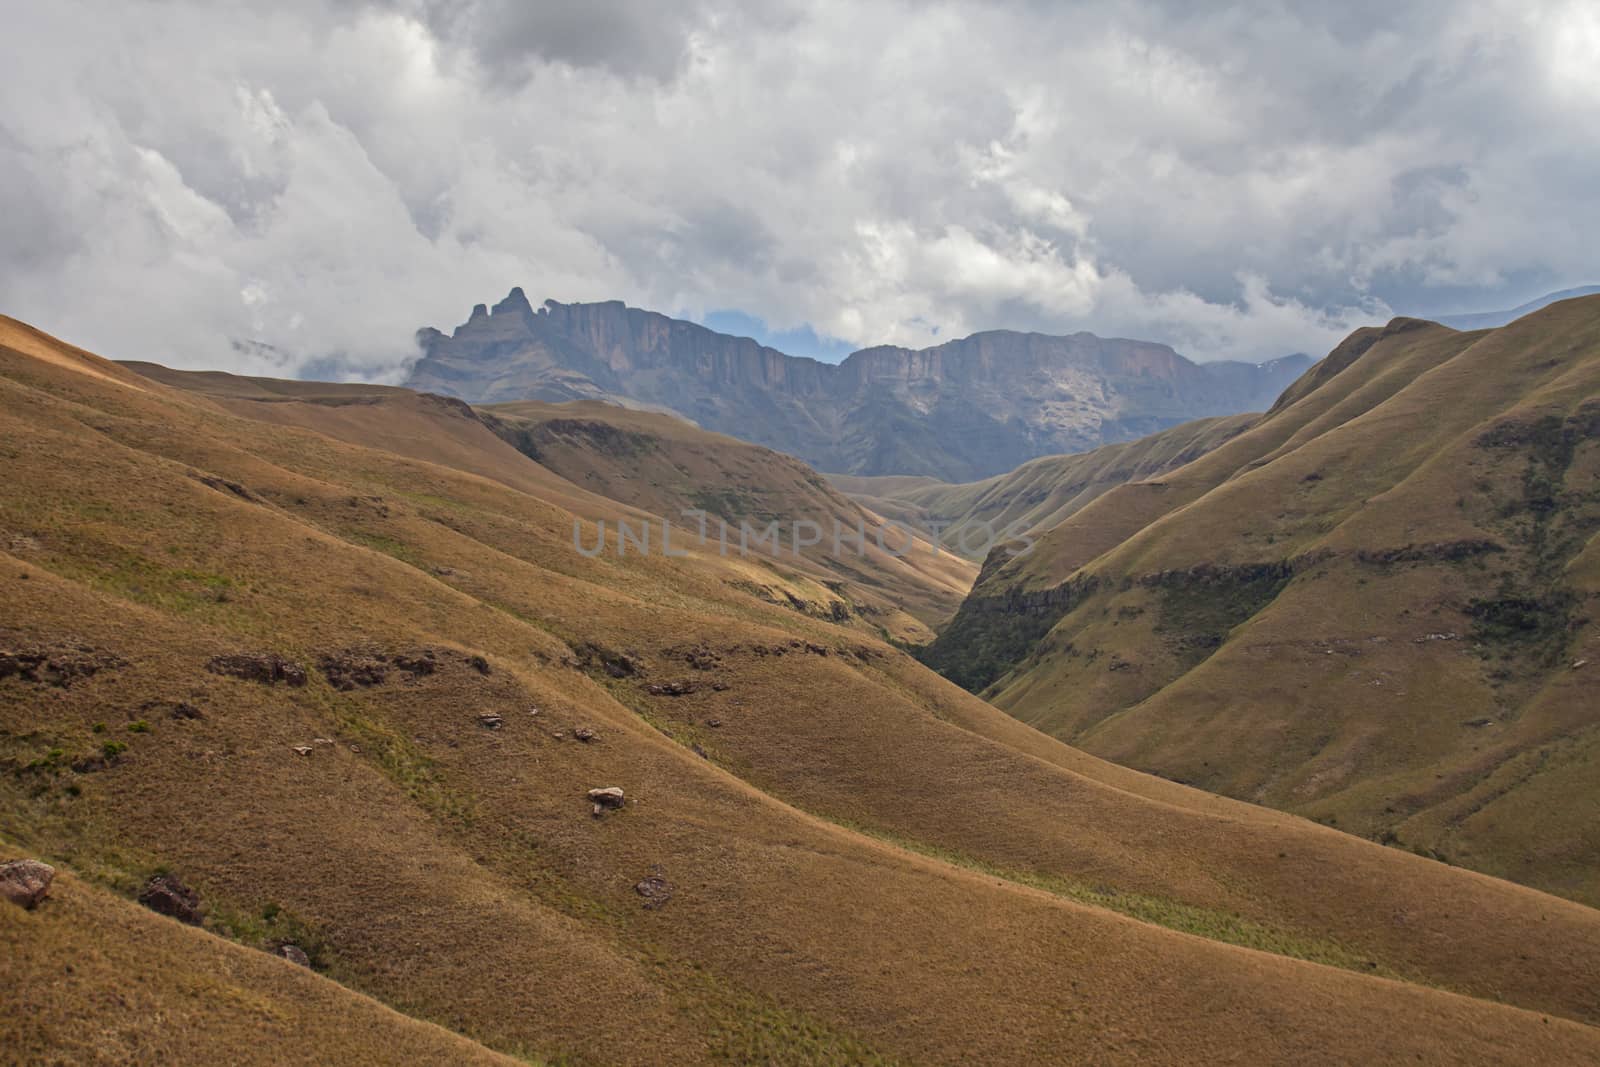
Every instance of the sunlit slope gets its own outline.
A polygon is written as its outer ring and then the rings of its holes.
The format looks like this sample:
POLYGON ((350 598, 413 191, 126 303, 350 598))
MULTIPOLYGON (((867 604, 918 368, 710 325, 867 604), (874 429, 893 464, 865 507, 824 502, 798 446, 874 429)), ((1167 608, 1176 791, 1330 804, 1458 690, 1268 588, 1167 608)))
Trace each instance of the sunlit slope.
MULTIPOLYGON (((0 496, 6 649, 36 667, 0 680, 0 830, 7 844, 124 894, 166 866, 200 891, 210 931, 256 946, 286 928, 312 946, 323 975, 500 1051, 593 1063, 971 1061, 1447 1060, 1583 1063, 1598 1056, 1600 922, 1590 909, 1106 765, 1022 727, 868 636, 749 597, 718 556, 584 559, 569 545, 571 512, 496 478, 231 413, 214 401, 145 381, 138 390, 17 352, 9 323, 0 354, 0 431, 10 476, 0 496), (277 656, 306 670, 305 685, 238 678, 238 656, 277 656), (620 785, 630 803, 597 820, 585 792, 620 785), (635 888, 657 876, 672 887, 665 904, 635 888)), ((44 1006, 57 1027, 87 1003, 71 992, 44 1006)), ((21 956, 0 963, 9 984, 21 956)))
MULTIPOLYGON (((741 558, 737 582, 749 595, 896 640, 924 644, 957 607, 977 572, 972 563, 920 540, 912 542, 833 490, 814 471, 791 457, 697 428, 673 416, 630 411, 597 401, 559 404, 520 403, 475 410, 457 400, 380 386, 284 381, 172 370, 148 364, 127 365, 165 383, 211 397, 236 414, 283 425, 305 427, 344 440, 477 473, 560 504, 588 523, 606 521, 614 549, 619 517, 638 535, 648 524, 653 534, 650 551, 664 552, 662 519, 673 523, 672 551, 701 535, 700 520, 681 513, 702 510, 710 538, 719 538, 721 521, 731 530, 729 554, 741 558), (741 522, 751 530, 748 551, 740 551, 741 522), (759 540, 776 521, 780 539, 759 540), (795 554, 797 534, 813 543, 795 554), (625 507, 595 506, 597 498, 621 503, 625 507), (834 530, 840 531, 839 551, 834 551, 834 530)), ((596 545, 591 524, 580 542, 596 545)))
POLYGON ((1132 442, 1110 445, 1079 454, 1045 457, 1024 464, 1012 472, 975 483, 947 484, 930 479, 901 476, 861 477, 831 474, 830 481, 860 503, 925 530, 940 529, 946 544, 982 558, 995 541, 1053 528, 1106 492, 1128 482, 1142 480, 1186 464, 1240 434, 1260 417, 1254 413, 1194 420, 1132 442))
POLYGON ((1310 815, 1350 831, 1593 902, 1600 901, 1600 794, 1595 791, 1600 722, 1592 672, 1600 492, 1600 299, 1561 302, 1498 330, 1466 334, 1409 320, 1357 334, 1314 370, 1256 427, 1188 467, 1113 491, 1050 532, 1028 558, 996 563, 929 658, 1022 719, 1098 754, 1203 787, 1310 815))
MULTIPOLYGON (((0 1015, 0 1048, 7 1063, 88 1063, 377 1064, 432 1063, 512 1065, 526 1061, 490 1051, 444 1029, 409 1018, 296 965, 153 914, 125 899, 61 872, 45 905, 29 913, 8 904, 0 910, 0 945, 5 946, 6 1008, 0 1015)), ((14 850, 0 845, 0 858, 15 858, 14 850)))

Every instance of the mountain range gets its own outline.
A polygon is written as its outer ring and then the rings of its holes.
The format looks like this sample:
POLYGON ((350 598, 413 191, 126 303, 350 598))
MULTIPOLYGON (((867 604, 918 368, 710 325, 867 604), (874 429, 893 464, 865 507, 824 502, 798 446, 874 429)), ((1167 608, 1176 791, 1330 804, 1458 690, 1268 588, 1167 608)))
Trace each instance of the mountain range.
POLYGON ((550 301, 535 310, 519 287, 492 308, 480 304, 450 335, 431 328, 418 332, 422 356, 411 369, 407 386, 479 403, 589 399, 674 411, 706 428, 792 454, 822 471, 861 475, 925 475, 952 482, 1000 475, 1038 456, 1084 451, 1107 443, 1130 440, 1197 417, 1263 410, 1312 363, 1298 354, 1261 364, 1189 361, 1164 344, 1078 334, 1063 336, 996 330, 920 350, 881 345, 853 353, 837 365, 790 356, 755 342, 617 302, 566 304, 550 301))

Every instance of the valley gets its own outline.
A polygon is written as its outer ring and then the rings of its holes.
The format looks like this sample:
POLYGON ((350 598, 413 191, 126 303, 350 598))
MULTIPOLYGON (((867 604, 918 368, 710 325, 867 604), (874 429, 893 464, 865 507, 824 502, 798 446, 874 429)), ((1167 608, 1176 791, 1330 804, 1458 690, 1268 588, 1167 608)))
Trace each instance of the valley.
MULTIPOLYGON (((652 415, 468 407, 404 390, 189 375, 101 360, 12 320, 0 320, 0 418, 9 480, 0 496, 0 565, 7 588, 0 657, 0 850, 57 867, 52 894, 31 911, 0 902, 1 971, 29 1008, 4 1015, 3 1044, 42 1055, 92 1038, 101 1057, 251 1058, 385 1062, 401 1046, 411 1058, 584 1063, 1094 1061, 1192 1063, 1236 1056, 1333 1062, 1393 1060, 1582 1063, 1600 1056, 1600 914, 1582 904, 1373 843, 1324 825, 1129 770, 1046 736, 941 678, 855 618, 824 618, 751 588, 750 563, 692 545, 684 557, 576 553, 572 522, 633 517, 757 475, 774 482, 764 507, 855 507, 802 467, 652 415), (194 891, 193 926, 139 907, 161 877, 194 891), (651 440, 644 484, 614 478, 613 431, 651 440), (354 1021, 334 1036, 303 1023, 290 1004, 322 1003, 354 1021), (183 1023, 155 1033, 117 1027, 121 1002, 183 1023), (106 946, 63 981, 52 977, 89 937, 106 946)), ((906 616, 934 607, 931 590, 961 583, 960 568, 859 581, 863 603, 902 582, 906 616)), ((1197 459, 1203 465, 1276 422, 1275 414, 1197 459)), ((1027 566, 1065 567, 1051 531, 1027 566)), ((805 560, 794 590, 823 576, 805 560)), ((1067 522, 1113 502, 1113 488, 1067 522)))

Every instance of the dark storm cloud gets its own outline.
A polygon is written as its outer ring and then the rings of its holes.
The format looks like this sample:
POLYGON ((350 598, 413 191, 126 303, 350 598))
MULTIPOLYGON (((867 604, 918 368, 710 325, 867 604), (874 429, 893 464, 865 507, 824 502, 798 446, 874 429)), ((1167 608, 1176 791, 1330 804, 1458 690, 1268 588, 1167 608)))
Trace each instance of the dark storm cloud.
POLYGON ((616 298, 690 316, 735 307, 779 331, 805 326, 854 343, 924 343, 994 326, 1154 337, 1202 359, 1324 349, 1352 326, 1400 311, 1510 305, 1538 290, 1597 280, 1599 149, 1592 117, 1600 103, 1600 13, 1584 2, 1178 4, 1169 0, 1059 4, 1028 0, 517 2, 513 0, 286 0, 280 3, 65 3, 9 6, 0 55, 0 308, 115 355, 283 373, 309 368, 391 377, 402 373, 415 326, 449 324, 513 286, 565 300, 616 298))
POLYGON ((438 39, 469 48, 483 68, 497 79, 521 81, 532 63, 552 61, 663 80, 676 74, 687 59, 690 34, 702 26, 708 14, 700 0, 652 0, 647 4, 628 0, 552 0, 531 3, 520 0, 426 0, 413 8, 438 39))

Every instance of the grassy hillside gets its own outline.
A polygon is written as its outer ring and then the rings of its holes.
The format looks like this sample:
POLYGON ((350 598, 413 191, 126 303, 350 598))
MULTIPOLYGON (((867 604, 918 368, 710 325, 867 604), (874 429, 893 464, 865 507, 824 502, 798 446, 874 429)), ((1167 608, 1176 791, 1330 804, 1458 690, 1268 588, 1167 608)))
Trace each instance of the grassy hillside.
POLYGON ((554 404, 519 402, 480 409, 501 436, 548 469, 593 492, 672 520, 698 534, 697 519, 683 518, 684 512, 705 511, 709 523, 758 529, 777 521, 791 544, 796 522, 817 524, 819 544, 806 549, 794 568, 824 586, 826 592, 806 607, 840 621, 842 614, 896 640, 922 645, 954 612, 976 578, 976 566, 952 552, 938 551, 921 536, 910 542, 883 525, 883 519, 835 491, 824 477, 793 457, 705 430, 670 415, 632 411, 597 402, 554 404), (865 530, 864 546, 859 552, 847 537, 865 530), (841 551, 834 551, 834 530, 841 530, 841 551))
POLYGON ((919 540, 909 545, 876 516, 840 496, 815 472, 791 457, 704 430, 670 415, 632 411, 596 401, 553 404, 526 402, 475 409, 455 400, 380 386, 274 381, 129 364, 133 369, 170 385, 201 393, 246 417, 319 431, 345 441, 372 444, 408 456, 472 471, 561 504, 583 520, 608 519, 615 552, 615 518, 624 517, 633 531, 652 526, 655 552, 662 551, 661 518, 673 522, 673 549, 700 535, 698 520, 682 516, 689 509, 705 511, 709 538, 719 538, 723 521, 731 532, 730 554, 738 555, 741 521, 756 535, 777 521, 781 535, 779 551, 752 543, 733 582, 760 599, 907 644, 923 645, 954 612, 975 578, 976 565, 919 540), (795 523, 816 523, 801 533, 819 541, 795 556, 795 523), (584 507, 596 494, 628 506, 625 511, 584 507), (841 533, 841 552, 832 551, 835 523, 841 533), (849 539, 864 530, 864 548, 849 539))
POLYGON ((1539 886, 1592 904, 1600 901, 1600 797, 1589 787, 1600 759, 1592 661, 1600 650, 1592 620, 1600 587, 1600 298, 1560 302, 1499 330, 1462 333, 1412 319, 1358 332, 1309 373, 1253 428, 1184 468, 1111 491, 1049 532, 1029 557, 996 562, 928 658, 1021 719, 1095 753, 1184 782, 1293 811, 1389 844, 1539 886))
POLYGON ((1254 413, 1194 420, 1131 442, 1104 446, 1088 452, 1035 459, 1004 475, 969 484, 948 484, 928 478, 905 476, 858 477, 843 475, 828 476, 836 487, 867 507, 923 530, 942 529, 944 542, 954 550, 983 559, 986 544, 1007 534, 1049 530, 1111 489, 1128 482, 1144 479, 1186 464, 1243 432, 1260 417, 1254 413))
MULTIPOLYGON (((239 404, 169 387, 5 320, 0 326, 0 577, 5 590, 0 687, 0 847, 62 867, 63 889, 35 913, 7 912, 0 984, 30 991, 22 1038, 36 1048, 169 1020, 192 988, 172 952, 229 962, 292 938, 324 978, 502 1054, 577 1063, 1381 1062, 1591 1063, 1600 1055, 1600 912, 1101 762, 1019 724, 867 634, 765 602, 739 585, 741 563, 715 555, 584 558, 569 544, 572 514, 622 516, 624 506, 558 478, 449 406, 416 399, 405 437, 349 404, 337 431, 300 426, 292 404, 239 404), (91 895, 114 915, 159 870, 199 892, 202 928, 148 919, 183 942, 139 954, 140 924, 78 920, 91 895), (89 980, 44 982, 68 931, 108 929, 89 980), (588 790, 623 788, 623 807, 594 816, 588 790)), ((224 991, 244 1015, 275 1002, 283 965, 258 953, 224 991)), ((400 1058, 390 1041, 433 1041, 434 1028, 396 1038, 358 1021, 329 1053, 341 1060, 400 1058)), ((223 1018, 220 1033, 244 1040, 266 1023, 223 1018)), ((175 1062, 212 1060, 203 1043, 171 1046, 175 1062)))
MULTIPOLYGON (((5 949, 6 1005, 0 1016, 0 1045, 7 1063, 170 1063, 311 1064, 448 1063, 510 1066, 527 1061, 488 1050, 444 1029, 409 1018, 297 965, 161 917, 120 896, 62 872, 56 877, 47 903, 31 912, 8 905, 0 909, 0 942, 5 949)), ((15 859, 16 850, 0 845, 0 859, 15 859)))

